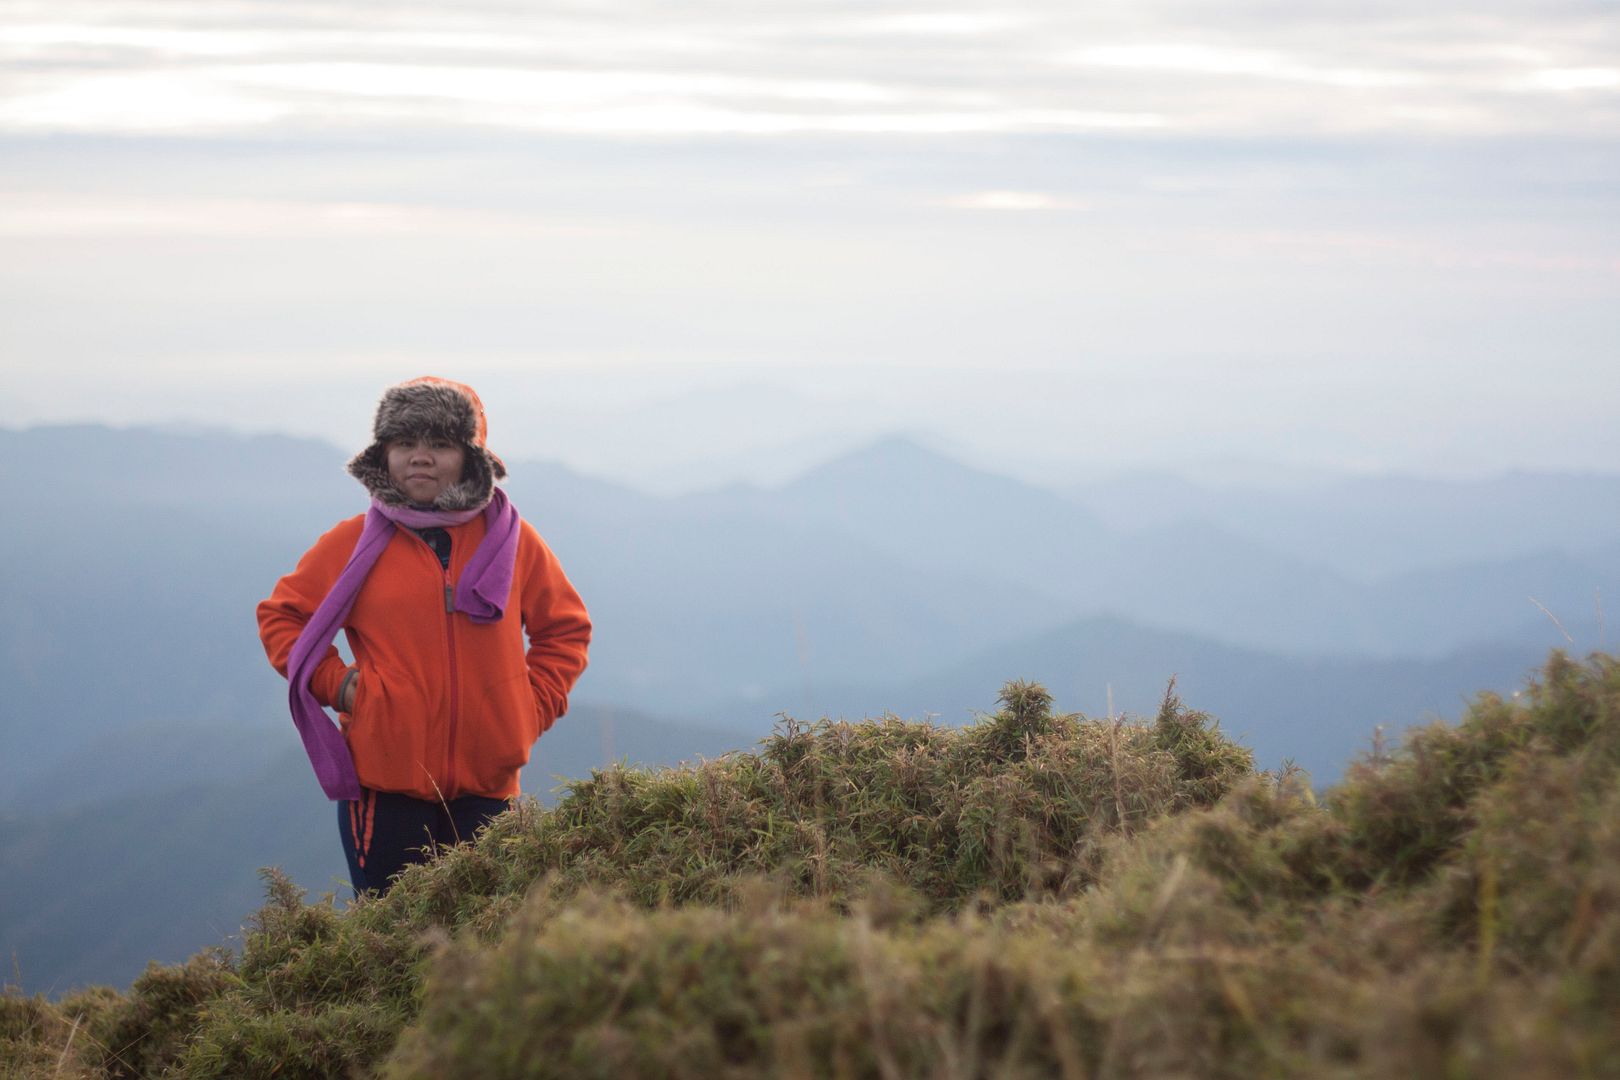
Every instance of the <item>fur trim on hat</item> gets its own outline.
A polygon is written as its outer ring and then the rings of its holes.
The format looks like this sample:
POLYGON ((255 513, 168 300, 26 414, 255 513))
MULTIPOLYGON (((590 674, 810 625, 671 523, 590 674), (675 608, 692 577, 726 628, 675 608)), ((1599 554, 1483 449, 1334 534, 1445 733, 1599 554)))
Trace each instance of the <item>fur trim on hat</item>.
POLYGON ((375 415, 373 444, 349 461, 347 469, 376 498, 389 505, 407 505, 407 498, 391 481, 387 465, 387 443, 397 438, 445 438, 460 444, 464 452, 463 480, 443 490, 433 504, 439 510, 481 509, 493 498, 494 482, 507 476, 503 462, 484 445, 485 423, 481 402, 469 388, 444 380, 428 377, 391 387, 385 391, 375 415))

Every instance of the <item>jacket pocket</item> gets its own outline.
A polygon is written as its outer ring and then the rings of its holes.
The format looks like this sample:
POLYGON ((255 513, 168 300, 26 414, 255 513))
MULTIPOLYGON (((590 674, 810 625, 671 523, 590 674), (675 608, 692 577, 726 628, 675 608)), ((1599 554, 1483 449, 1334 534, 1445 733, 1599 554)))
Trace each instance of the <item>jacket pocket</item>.
POLYGON ((353 697, 350 710, 339 714, 346 734, 359 724, 361 716, 368 713, 369 702, 374 686, 380 690, 379 678, 373 670, 357 661, 355 667, 358 673, 353 682, 353 697))
POLYGON ((538 734, 538 716, 527 674, 525 670, 485 688, 478 710, 463 726, 458 750, 457 775, 468 779, 461 787, 469 792, 501 797, 513 790, 517 772, 529 759, 531 748, 538 734))
POLYGON ((362 664, 357 680, 353 711, 345 732, 361 785, 375 790, 411 793, 433 790, 429 778, 440 770, 427 754, 428 712, 421 689, 409 677, 393 672, 385 674, 374 666, 362 664))

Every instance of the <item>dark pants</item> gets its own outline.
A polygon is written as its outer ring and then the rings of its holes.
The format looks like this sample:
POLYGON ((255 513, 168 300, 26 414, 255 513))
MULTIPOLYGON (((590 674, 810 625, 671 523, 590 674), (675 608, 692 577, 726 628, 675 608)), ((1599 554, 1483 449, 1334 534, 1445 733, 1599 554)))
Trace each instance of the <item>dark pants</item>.
POLYGON ((429 860, 437 850, 473 839, 477 831, 510 806, 510 801, 469 795, 446 802, 430 802, 395 793, 364 790, 360 800, 337 802, 338 819, 342 843, 356 895, 369 891, 380 894, 386 892, 392 880, 405 866, 429 860))

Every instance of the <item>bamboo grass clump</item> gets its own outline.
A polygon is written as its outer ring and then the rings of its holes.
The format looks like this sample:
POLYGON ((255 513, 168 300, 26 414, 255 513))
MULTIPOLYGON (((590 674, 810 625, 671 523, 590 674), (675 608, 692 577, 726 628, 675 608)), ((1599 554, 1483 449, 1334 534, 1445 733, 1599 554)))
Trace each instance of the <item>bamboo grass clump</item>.
POLYGON ((340 909, 330 898, 310 905, 277 876, 238 961, 218 957, 152 973, 130 991, 57 1003, 0 997, 0 1076, 60 1058, 65 1076, 320 1077, 772 1076, 1355 1077, 1438 1075, 1551 1077, 1620 1074, 1620 752, 1620 663, 1602 655, 1580 664, 1556 654, 1523 698, 1480 697, 1460 723, 1417 729, 1400 750, 1368 757, 1321 797, 1297 773, 1255 774, 1248 753, 1170 694, 1150 722, 1059 714, 1040 686, 1009 683, 997 712, 962 730, 883 719, 782 725, 757 750, 667 770, 604 769, 581 781, 549 812, 529 805, 501 819, 477 841, 407 873, 389 897, 340 909), (120 1073, 117 1042, 149 1046, 138 1073, 120 1073))

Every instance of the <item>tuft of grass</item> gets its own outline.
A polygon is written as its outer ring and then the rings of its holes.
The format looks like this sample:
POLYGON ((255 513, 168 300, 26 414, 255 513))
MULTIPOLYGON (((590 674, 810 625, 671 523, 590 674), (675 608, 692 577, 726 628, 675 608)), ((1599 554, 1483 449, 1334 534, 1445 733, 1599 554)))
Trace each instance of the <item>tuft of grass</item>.
MULTIPOLYGON (((114 1080, 141 1080, 162 1075, 177 1059, 206 1006, 238 984, 230 952, 216 948, 203 951, 180 965, 165 966, 153 963, 133 982, 128 995, 100 999, 98 1007, 85 1015, 90 1047, 81 1055, 96 1062, 102 1074, 114 1080)), ((70 998, 63 1008, 72 1008, 79 1003, 70 998)))
POLYGON ((0 990, 0 1080, 31 1080, 42 1077, 59 1076, 67 1080, 82 1080, 101 1075, 82 1064, 75 1046, 82 1021, 40 996, 25 997, 8 986, 0 990))
POLYGON ((77 992, 54 1004, 41 995, 26 997, 9 985, 0 987, 0 1078, 7 1080, 47 1077, 75 1080, 106 1077, 108 1060, 104 1041, 110 1015, 127 1005, 126 998, 110 988, 97 987, 77 992))
POLYGON ((416 1010, 427 921, 408 921, 388 902, 358 901, 346 911, 339 911, 331 894, 307 905, 300 890, 278 871, 265 871, 268 900, 245 932, 243 954, 235 983, 216 997, 192 1030, 176 1071, 179 1076, 241 1077, 282 1077, 297 1080, 360 1074, 387 1051, 416 1010))
POLYGON ((543 894, 516 916, 507 934, 494 946, 447 951, 436 968, 421 1021, 410 1029, 381 1075, 397 1080, 454 1075, 490 1077, 963 1076, 974 1075, 1087 1076, 1095 1062, 1095 1020, 1066 1001, 1061 987, 1078 961, 1036 935, 998 932, 972 913, 880 927, 864 912, 845 913, 826 903, 782 902, 735 910, 700 906, 652 911, 592 891, 564 905, 543 894), (476 1010, 458 1010, 456 1002, 479 1001, 476 1010))

